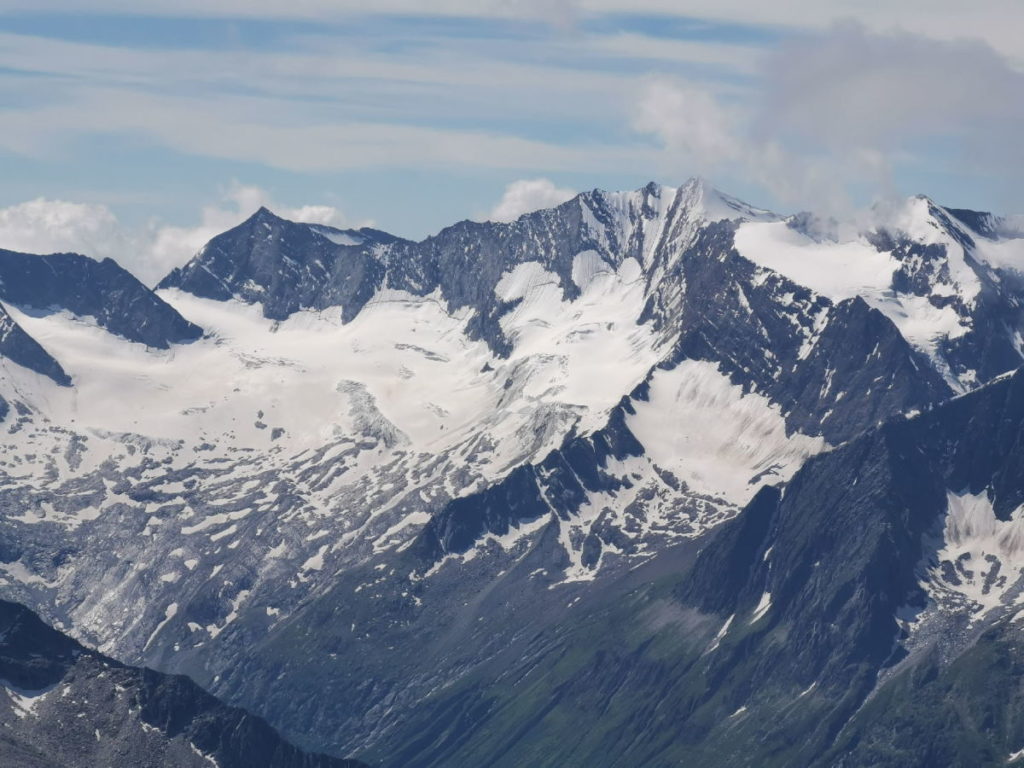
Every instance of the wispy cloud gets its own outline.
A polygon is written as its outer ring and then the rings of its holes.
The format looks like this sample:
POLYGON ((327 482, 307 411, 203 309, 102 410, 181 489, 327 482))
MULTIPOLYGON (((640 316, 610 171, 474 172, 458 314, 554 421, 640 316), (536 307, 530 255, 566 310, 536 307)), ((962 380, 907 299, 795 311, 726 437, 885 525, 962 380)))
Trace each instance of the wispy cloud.
POLYGON ((90 0, 87 6, 78 0, 0 0, 0 11, 30 13, 71 11, 77 14, 115 14, 188 18, 340 21, 369 16, 441 17, 507 20, 534 20, 565 26, 597 17, 621 15, 714 20, 745 25, 807 30, 822 29, 841 19, 856 19, 874 31, 906 30, 941 40, 980 39, 1010 58, 1024 58, 1024 44, 1018 31, 1024 26, 1024 6, 1017 0, 987 0, 981 3, 966 3, 961 0, 828 0, 814 3, 807 0, 780 0, 770 3, 752 3, 747 0, 688 0, 683 6, 676 0, 435 0, 427 5, 419 0, 376 0, 371 4, 363 0, 148 0, 144 4, 131 0, 90 0))
MULTIPOLYGON (((548 45, 547 64, 537 64, 540 40, 497 43, 472 39, 422 46, 411 52, 382 51, 365 42, 343 47, 326 35, 302 36, 289 51, 148 50, 8 34, 0 36, 0 91, 17 96, 7 99, 0 145, 13 152, 47 156, 84 134, 134 134, 184 153, 256 163, 301 172, 326 172, 378 166, 416 168, 491 168, 544 171, 630 168, 653 158, 644 147, 622 141, 620 127, 636 78, 609 67, 585 66, 595 58, 629 55, 615 43, 611 54, 589 37, 570 35, 548 45)), ((723 66, 730 56, 712 44, 688 44, 673 52, 674 68, 690 49, 694 59, 712 60, 723 66)), ((643 41, 633 39, 630 45, 639 50, 643 41)))
POLYGON ((747 76, 757 73, 763 52, 759 47, 714 41, 664 39, 630 32, 596 36, 590 40, 594 50, 613 56, 643 60, 654 66, 667 67, 680 64, 718 67, 729 73, 747 76))
POLYGON ((560 170, 587 170, 601 164, 612 169, 651 163, 655 153, 641 147, 592 144, 560 144, 486 132, 381 123, 357 122, 265 117, 281 106, 272 100, 247 97, 225 102, 209 97, 156 97, 148 94, 98 89, 82 89, 67 103, 1 114, 4 124, 0 145, 14 151, 43 154, 55 151, 72 136, 84 134, 122 134, 142 136, 183 153, 225 159, 254 162, 271 167, 303 172, 324 172, 375 167, 432 168, 451 167, 560 170))
POLYGON ((561 24, 571 23, 583 9, 583 3, 573 0, 434 0, 428 6, 418 0, 377 0, 371 5, 363 0, 148 0, 142 4, 129 0, 93 0, 86 9, 75 0, 0 0, 0 11, 38 12, 43 11, 72 11, 97 14, 136 14, 171 17, 251 18, 336 20, 357 15, 404 15, 426 17, 432 16, 535 19, 561 24))
POLYGON ((1016 0, 989 0, 968 4, 960 0, 783 0, 755 4, 747 0, 688 0, 683 7, 675 0, 580 0, 581 12, 591 14, 662 14, 668 17, 685 16, 694 19, 716 20, 751 26, 764 26, 799 34, 820 32, 838 22, 855 20, 874 33, 906 32, 938 40, 953 41, 969 39, 983 42, 1019 65, 1024 64, 1024 38, 1019 34, 1024 25, 1024 5, 1016 0))
MULTIPOLYGON (((1008 137, 1019 131, 1022 2, 995 0, 969 8, 958 0, 832 0, 820 3, 791 0, 757 5, 741 0, 643 0, 442 0, 428 5, 410 0, 235 0, 93 0, 86 8, 73 0, 0 0, 0 30, 0 114, 0 152, 17 159, 27 180, 59 176, 58 163, 76 169, 78 189, 90 170, 101 200, 103 184, 83 147, 103 146, 113 163, 153 163, 146 170, 156 178, 169 157, 204 168, 204 182, 242 175, 273 187, 286 175, 293 190, 303 183, 336 184, 375 173, 444 175, 451 184, 462 184, 459 206, 470 208, 484 178, 497 190, 511 179, 552 178, 558 187, 640 183, 652 177, 672 184, 699 171, 742 193, 767 189, 770 205, 842 204, 850 188, 883 189, 891 176, 914 189, 924 170, 1005 179, 1020 150, 1008 137), (834 25, 836 19, 856 15, 864 26, 834 25), (139 148, 129 161, 121 156, 120 145, 139 148)), ((378 183, 378 200, 366 210, 387 205, 385 183, 378 183)), ((35 190, 67 198, 57 182, 35 190)), ((9 200, 17 181, 12 174, 1 183, 9 200)))
MULTIPOLYGON (((637 79, 650 70, 693 70, 694 76, 709 77, 725 89, 753 73, 757 48, 709 39, 671 40, 635 32, 624 34, 587 23, 579 3, 530 0, 498 0, 488 3, 441 2, 424 11, 418 4, 385 2, 374 6, 374 14, 419 12, 420 22, 405 16, 384 24, 361 3, 214 3, 208 6, 148 4, 132 13, 265 18, 323 18, 329 23, 296 27, 270 45, 220 45, 176 40, 173 46, 138 43, 130 35, 116 43, 90 41, 71 29, 72 40, 48 36, 46 24, 37 25, 35 34, 0 33, 1 150, 38 159, 74 159, 84 136, 125 138, 194 157, 320 175, 367 169, 393 169, 477 173, 488 170, 513 176, 571 173, 652 175, 660 153, 627 130, 637 79), (497 23, 425 25, 421 17, 442 14, 500 19, 497 23), (353 34, 347 19, 364 31, 378 28, 382 35, 353 34), (519 25, 540 20, 549 28, 519 25)), ((126 6, 113 2, 88 11, 124 12, 126 6)), ((45 0, 33 10, 60 7, 45 0)))

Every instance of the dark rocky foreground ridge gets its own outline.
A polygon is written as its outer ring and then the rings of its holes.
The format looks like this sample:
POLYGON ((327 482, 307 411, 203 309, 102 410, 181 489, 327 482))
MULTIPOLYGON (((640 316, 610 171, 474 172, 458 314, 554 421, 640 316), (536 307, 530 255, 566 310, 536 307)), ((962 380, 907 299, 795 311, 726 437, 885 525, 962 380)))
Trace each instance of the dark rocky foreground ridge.
POLYGON ((365 768, 363 763, 303 752, 286 742, 261 718, 225 705, 185 678, 126 666, 86 648, 43 623, 33 612, 18 604, 0 600, 0 765, 15 768, 94 768, 98 766, 131 766, 141 768, 182 768, 218 766, 222 768, 365 768))
MULTIPOLYGON (((640 568, 574 603, 567 617, 524 635, 460 684, 431 696, 374 756, 393 766, 752 766, 879 766, 932 768, 1006 765, 1024 744, 1024 634, 1017 602, 972 617, 921 587, 929 569, 956 569, 940 552, 950 490, 987 496, 998 521, 1015 521, 1024 498, 1024 374, 1019 373, 915 418, 888 423, 836 450, 810 460, 782 491, 767 486, 736 519, 721 526, 698 552, 694 541, 663 552, 640 568)), ((965 561, 996 585, 1000 568, 1018 595, 1021 574, 977 551, 965 561)))

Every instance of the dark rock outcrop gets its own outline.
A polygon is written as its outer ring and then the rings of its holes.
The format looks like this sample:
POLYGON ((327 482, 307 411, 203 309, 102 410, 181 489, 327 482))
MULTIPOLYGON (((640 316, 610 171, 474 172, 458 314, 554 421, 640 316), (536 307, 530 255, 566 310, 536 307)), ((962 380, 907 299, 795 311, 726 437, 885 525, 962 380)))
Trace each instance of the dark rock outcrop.
MULTIPOLYGON (((0 355, 19 365, 48 377, 62 386, 70 386, 71 380, 58 362, 34 339, 19 326, 5 309, 0 304, 0 355)), ((7 414, 5 410, 0 419, 7 414)))
POLYGON ((0 250, 0 299, 27 312, 47 313, 64 310, 81 317, 92 317, 99 326, 128 340, 163 349, 174 343, 193 341, 202 335, 202 329, 191 323, 128 272, 111 259, 95 260, 78 254, 68 253, 37 255, 0 250))
POLYGON ((35 614, 18 604, 0 601, 0 721, 3 725, 0 741, 0 764, 52 768, 83 768, 100 765, 128 765, 161 768, 217 765, 223 768, 366 768, 359 762, 303 752, 284 741, 265 721, 242 710, 226 706, 185 677, 165 675, 152 670, 127 667, 86 648, 43 623, 35 614))

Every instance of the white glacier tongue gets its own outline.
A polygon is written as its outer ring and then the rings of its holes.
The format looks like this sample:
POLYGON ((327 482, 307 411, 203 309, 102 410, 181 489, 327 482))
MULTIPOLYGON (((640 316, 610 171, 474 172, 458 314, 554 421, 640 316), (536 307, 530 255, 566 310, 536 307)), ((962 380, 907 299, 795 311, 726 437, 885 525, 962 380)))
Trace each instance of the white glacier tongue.
POLYGON ((1007 520, 997 519, 987 489, 977 494, 950 492, 941 546, 935 556, 935 565, 929 569, 926 588, 941 610, 967 611, 973 621, 979 621, 998 608, 1010 606, 1012 598, 1019 598, 1024 574, 1024 505, 1013 511, 1007 520))
POLYGON ((928 647, 935 642, 956 642, 982 631, 994 621, 1009 617, 1018 622, 1024 615, 1024 505, 1015 509, 1004 520, 996 516, 988 488, 977 493, 947 491, 947 510, 939 534, 927 545, 931 547, 920 566, 920 584, 928 602, 923 606, 906 606, 896 617, 904 632, 903 645, 910 651, 928 647))

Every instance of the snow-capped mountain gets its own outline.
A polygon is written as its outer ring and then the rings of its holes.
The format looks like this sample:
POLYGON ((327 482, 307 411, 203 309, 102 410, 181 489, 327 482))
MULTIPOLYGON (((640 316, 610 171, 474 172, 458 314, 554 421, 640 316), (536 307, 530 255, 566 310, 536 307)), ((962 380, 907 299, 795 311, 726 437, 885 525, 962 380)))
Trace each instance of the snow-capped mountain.
MULTIPOLYGON (((265 209, 221 235, 150 291, 114 263, 66 254, 41 257, 0 251, 0 395, 8 405, 0 445, 0 566, 5 596, 27 604, 69 634, 121 660, 189 674, 226 700, 253 709, 303 745, 347 756, 372 749, 387 755, 408 714, 453 681, 481 672, 514 638, 558 624, 568 607, 692 549, 774 485, 787 483, 809 458, 856 441, 879 424, 923 413, 1020 365, 1024 346, 1024 240, 1009 221, 913 198, 849 233, 804 214, 787 218, 758 210, 693 179, 679 189, 652 185, 624 194, 594 191, 510 223, 462 222, 418 243, 369 229, 347 230, 285 221, 265 209), (314 679, 323 695, 301 696, 314 679)), ((938 593, 952 582, 938 571, 928 577, 938 593)), ((951 488, 971 511, 977 500, 951 488)))
POLYGON ((887 316, 914 347, 925 354, 954 390, 965 391, 1019 364, 1023 340, 1016 334, 1021 322, 1021 270, 1024 266, 1024 240, 1001 220, 986 214, 941 207, 920 195, 891 210, 875 211, 880 222, 865 232, 838 242, 808 233, 808 217, 794 217, 782 225, 752 223, 739 228, 735 245, 741 254, 764 267, 778 272, 836 301, 858 296, 887 316))

